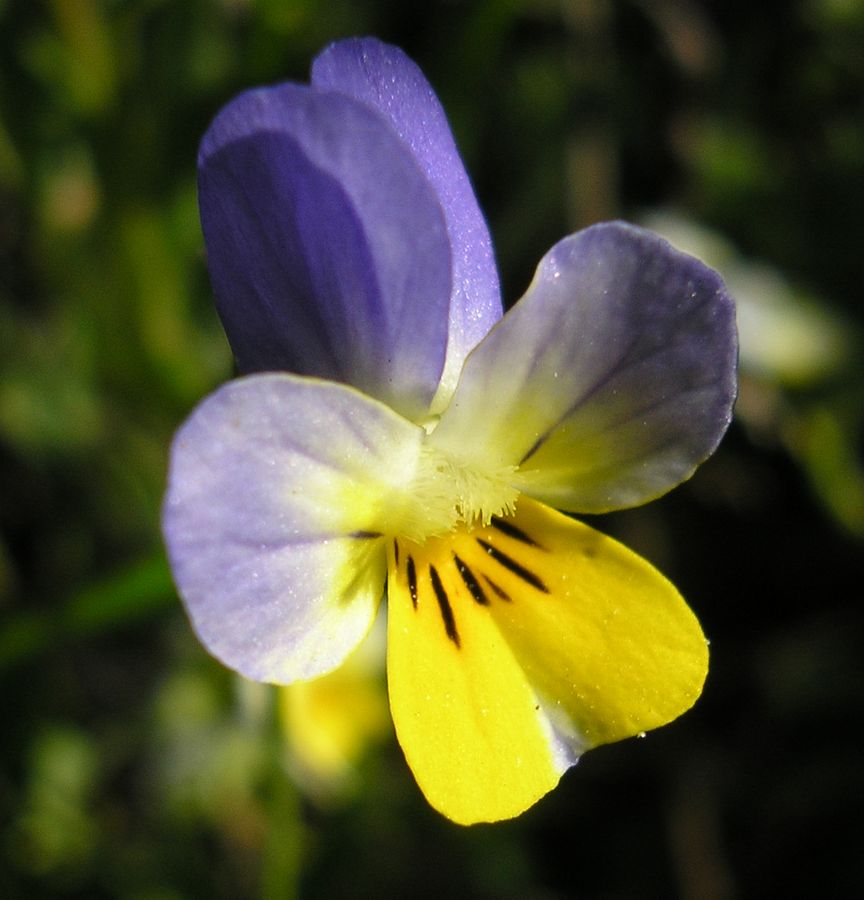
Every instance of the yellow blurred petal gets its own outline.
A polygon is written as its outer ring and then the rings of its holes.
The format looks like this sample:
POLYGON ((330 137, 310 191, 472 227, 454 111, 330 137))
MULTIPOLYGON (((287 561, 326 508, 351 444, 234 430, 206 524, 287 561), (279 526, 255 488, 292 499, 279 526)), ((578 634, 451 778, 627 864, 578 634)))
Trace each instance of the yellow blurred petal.
POLYGON ((418 544, 398 542, 390 552, 388 662, 391 709, 400 742, 418 783, 432 805, 455 822, 494 821, 518 815, 551 789, 583 750, 666 724, 690 707, 699 694, 707 671, 707 645, 697 621, 674 587, 645 561, 610 538, 522 496, 514 517, 494 519, 489 526, 418 544))
POLYGON ((389 728, 389 717, 382 676, 384 634, 375 629, 336 671, 313 680, 297 683, 279 689, 279 712, 285 729, 292 760, 306 789, 320 800, 326 801, 349 790, 353 785, 357 766, 367 748, 386 734, 389 728))

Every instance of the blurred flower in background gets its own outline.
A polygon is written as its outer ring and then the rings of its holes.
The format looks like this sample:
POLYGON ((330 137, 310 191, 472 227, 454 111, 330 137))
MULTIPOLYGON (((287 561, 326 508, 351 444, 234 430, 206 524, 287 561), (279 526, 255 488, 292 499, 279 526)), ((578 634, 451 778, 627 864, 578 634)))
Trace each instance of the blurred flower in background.
POLYGON ((292 773, 308 795, 321 805, 337 802, 360 789, 359 772, 363 757, 392 732, 385 685, 383 665, 386 639, 383 619, 379 617, 369 634, 340 667, 328 675, 279 689, 278 698, 280 720, 285 730, 292 773))
POLYGON ((864 536, 864 469, 858 447, 864 434, 864 406, 858 405, 861 390, 857 373, 864 345, 861 331, 851 319, 836 312, 822 299, 813 297, 794 287, 775 266, 743 257, 721 235, 671 212, 658 212, 646 217, 644 222, 682 250, 694 254, 719 270, 736 300, 742 374, 736 412, 757 438, 781 443, 804 468, 829 511, 851 532, 864 536))

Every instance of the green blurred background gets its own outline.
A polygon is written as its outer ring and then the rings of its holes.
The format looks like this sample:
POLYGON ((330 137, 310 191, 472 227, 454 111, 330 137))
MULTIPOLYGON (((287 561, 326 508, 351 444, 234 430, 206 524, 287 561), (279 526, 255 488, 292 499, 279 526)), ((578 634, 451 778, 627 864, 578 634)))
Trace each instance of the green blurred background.
POLYGON ((864 685, 862 591, 864 523, 864 357, 861 352, 864 215, 864 3, 859 0, 658 0, 431 0, 415 6, 400 0, 137 0, 0 2, 0 897, 161 899, 262 897, 675 898, 685 899, 864 896, 864 685), (713 666, 703 699, 685 718, 655 734, 588 754, 551 795, 515 822, 462 830, 426 807, 389 732, 370 748, 350 785, 328 788, 296 774, 271 690, 243 684, 206 656, 191 634, 172 587, 160 543, 158 519, 170 435, 194 404, 233 371, 211 300, 196 209, 196 144, 217 108, 244 86, 305 76, 313 54, 334 37, 370 33, 399 44, 420 63, 444 102, 494 235, 508 303, 519 297, 543 251, 564 234, 597 220, 619 216, 651 224, 720 268, 740 302, 742 380, 737 419, 719 452, 688 484, 655 504, 596 522, 654 561, 684 591, 712 640, 713 666))

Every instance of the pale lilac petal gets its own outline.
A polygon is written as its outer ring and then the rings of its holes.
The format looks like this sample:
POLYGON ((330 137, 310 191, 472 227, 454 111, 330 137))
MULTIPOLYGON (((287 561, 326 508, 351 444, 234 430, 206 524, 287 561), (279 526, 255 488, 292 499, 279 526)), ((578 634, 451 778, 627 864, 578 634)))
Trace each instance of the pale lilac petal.
POLYGON ((619 223, 608 223, 586 229, 560 242, 544 258, 526 295, 470 355, 453 399, 431 437, 434 445, 491 466, 519 466, 516 481, 525 492, 560 509, 577 512, 599 512, 640 504, 665 492, 686 478, 713 451, 730 422, 736 387, 736 336, 733 304, 717 274, 648 231, 619 223))
POLYGON ((500 317, 502 311, 498 276, 489 232, 455 143, 443 109, 431 86, 417 65, 398 48, 372 38, 355 38, 334 43, 318 56, 312 67, 312 84, 318 88, 338 91, 372 107, 385 116, 408 147, 434 188, 444 212, 452 250, 453 280, 449 319, 448 357, 442 379, 452 392, 465 357, 500 317))
POLYGON ((241 372, 284 370, 350 383, 415 420, 424 417, 437 390, 445 358, 451 283, 450 242, 437 196, 409 150, 379 113, 348 97, 291 83, 243 93, 220 112, 204 137, 199 154, 199 199, 209 267, 220 314, 241 372))
POLYGON ((379 530, 388 513, 392 491, 412 477, 424 432, 383 405, 345 386, 291 375, 255 375, 228 383, 201 403, 178 432, 172 448, 168 490, 163 511, 163 528, 175 581, 197 634, 210 652, 228 666, 253 679, 283 684, 314 677, 337 667, 368 631, 382 595, 385 576, 385 542, 379 530))

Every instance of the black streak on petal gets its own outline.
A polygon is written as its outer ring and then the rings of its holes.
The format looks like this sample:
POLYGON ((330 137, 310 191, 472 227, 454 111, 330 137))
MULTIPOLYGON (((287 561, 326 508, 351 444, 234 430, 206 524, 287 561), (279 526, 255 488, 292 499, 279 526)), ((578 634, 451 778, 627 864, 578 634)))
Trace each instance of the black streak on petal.
POLYGON ((454 553, 453 556, 456 567, 462 579, 473 598, 479 604, 485 606, 489 606, 489 600, 479 582, 466 564, 454 553))
POLYGON ((477 538, 478 543, 486 551, 488 555, 494 559, 510 571, 532 586, 541 591, 548 594, 549 590, 545 584, 539 577, 506 554, 484 540, 477 538))
POLYGON ((490 578, 485 573, 483 577, 497 597, 506 602, 512 602, 512 599, 509 594, 505 591, 490 578))
POLYGON ((431 582, 438 602, 446 633, 448 638, 453 641, 457 648, 460 647, 460 641, 451 605, 445 589, 435 567, 430 565, 429 569, 431 582))
POLYGON ((535 547, 541 547, 538 543, 525 532, 507 520, 494 516, 491 520, 491 525, 502 533, 526 544, 535 547))
POLYGON ((522 466, 530 457, 534 455, 545 442, 547 438, 547 435, 541 435, 535 442, 522 458, 519 462, 519 466, 522 466))
POLYGON ((381 533, 371 531, 359 530, 351 533, 350 536, 351 538, 360 539, 371 539, 381 537, 381 533))
POLYGON ((415 564, 413 559, 409 554, 407 561, 406 571, 409 589, 409 592, 414 609, 416 610, 418 602, 417 585, 417 580, 415 564))
POLYGON ((394 548, 394 567, 398 567, 399 561, 399 544, 397 540, 394 540, 393 544, 394 548))

